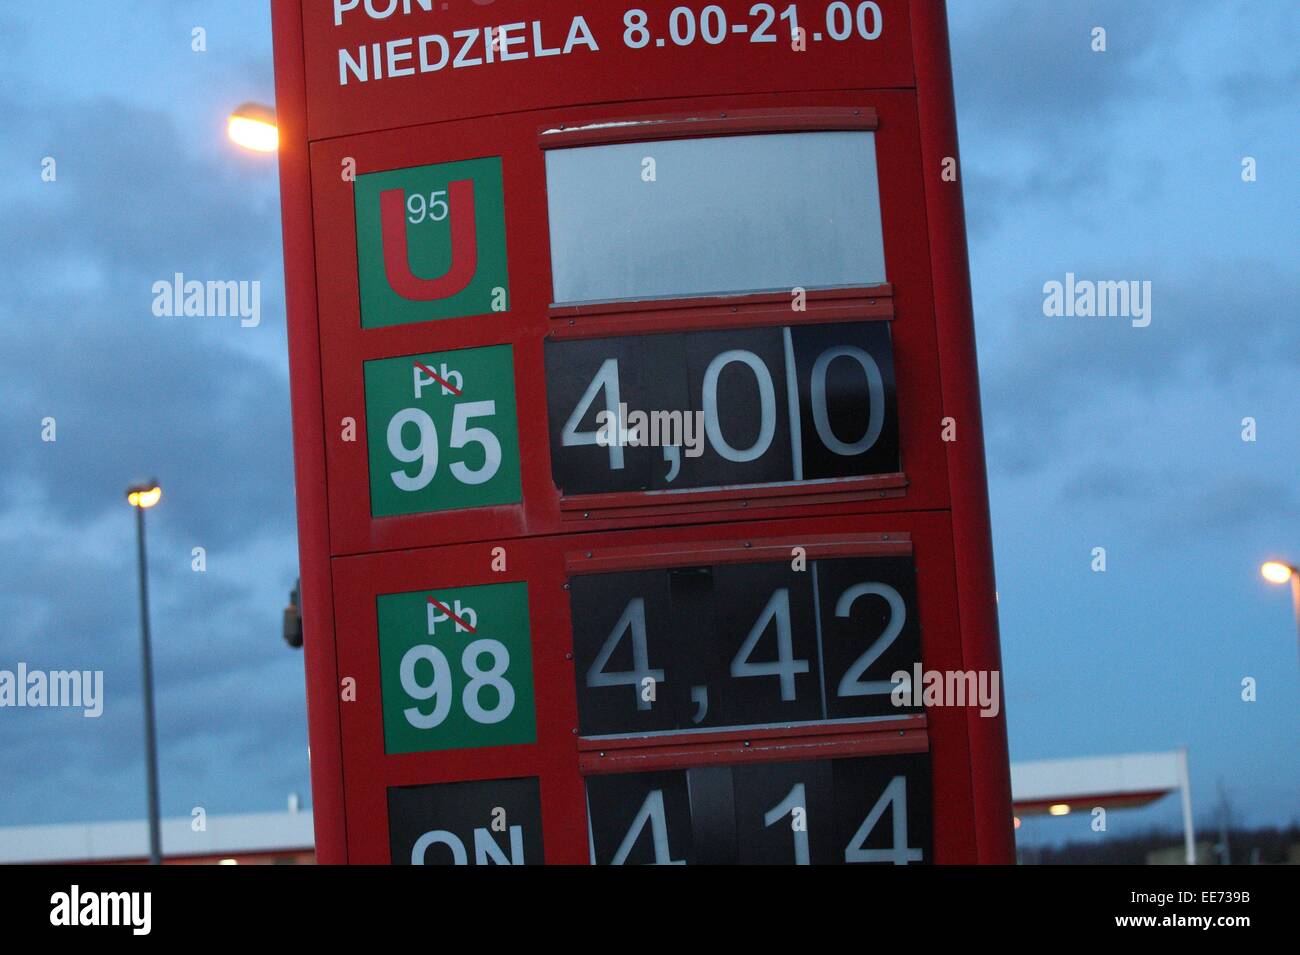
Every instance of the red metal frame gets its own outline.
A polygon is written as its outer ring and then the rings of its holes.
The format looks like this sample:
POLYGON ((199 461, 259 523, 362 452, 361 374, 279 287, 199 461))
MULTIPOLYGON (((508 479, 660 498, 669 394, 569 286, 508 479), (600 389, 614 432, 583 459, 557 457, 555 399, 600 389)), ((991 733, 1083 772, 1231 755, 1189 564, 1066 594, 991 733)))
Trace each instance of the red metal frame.
MULTIPOLYGON (((888 27, 867 49, 824 45, 816 58, 730 43, 710 48, 704 70, 699 48, 633 52, 620 47, 622 5, 582 6, 603 50, 340 87, 336 51, 390 38, 493 21, 491 11, 465 0, 449 0, 440 20, 350 18, 335 28, 328 4, 272 0, 305 651, 317 855, 320 862, 388 862, 386 786, 523 775, 540 777, 547 862, 587 862, 582 773, 641 766, 786 757, 789 746, 842 746, 845 752, 930 749, 934 778, 934 843, 938 862, 1011 862, 1014 857, 1004 715, 983 719, 973 710, 934 708, 924 718, 741 732, 592 747, 575 738, 576 709, 563 578, 568 559, 611 567, 693 547, 696 560, 723 540, 818 541, 825 546, 914 547, 926 669, 1000 669, 992 559, 961 186, 940 178, 943 159, 958 156, 945 12, 942 0, 879 0, 888 27), (552 305, 541 128, 680 114, 707 118, 694 135, 769 130, 772 123, 865 122, 875 110, 888 287, 810 293, 807 313, 790 313, 782 295, 556 307, 552 305), (905 472, 796 494, 765 487, 734 497, 698 491, 669 510, 625 494, 562 501, 551 480, 547 436, 535 409, 544 409, 543 339, 796 321, 891 320, 905 472), (374 596, 429 586, 498 582, 503 578, 529 581, 539 738, 533 746, 393 756, 383 754, 374 596), (367 359, 502 343, 513 345, 520 425, 524 505, 372 521, 366 479, 361 362, 367 359), (511 293, 510 313, 368 330, 359 328, 352 188, 338 176, 342 158, 352 156, 359 173, 484 155, 503 156, 511 293), (335 438, 342 416, 356 418, 361 439, 345 448, 335 438), (491 548, 508 547, 510 574, 490 572, 491 548), (340 677, 357 678, 357 701, 339 704, 340 677), (957 419, 958 441, 940 441, 942 417, 957 419)), ((546 147, 604 140, 587 129, 546 136, 546 147)), ((636 5, 662 17, 674 2, 645 0, 636 5)))
MULTIPOLYGON (((799 536, 772 539, 711 540, 706 544, 692 543, 686 547, 675 547, 659 541, 628 546, 613 546, 606 542, 589 549, 569 550, 564 555, 564 567, 570 574, 601 573, 623 570, 698 566, 704 564, 745 563, 789 560, 794 547, 803 547, 806 560, 851 556, 910 556, 913 552, 910 533, 872 534, 823 534, 812 540, 799 536)), ((731 530, 747 529, 750 525, 741 525, 731 530)))
POLYGON ((314 239, 311 216, 312 186, 308 155, 307 84, 302 56, 303 38, 301 11, 297 3, 278 0, 272 7, 280 145, 279 158, 286 293, 286 307, 299 537, 300 595, 305 634, 304 653, 311 760, 312 802, 317 860, 323 864, 347 863, 346 822, 333 607, 329 562, 331 547, 328 521, 320 362, 314 239))
POLYGON ((806 311, 795 312, 790 309, 790 294, 782 292, 707 298, 677 298, 670 300, 634 300, 574 305, 552 305, 548 310, 553 323, 547 337, 554 339, 612 336, 644 331, 649 321, 655 329, 665 331, 691 331, 723 328, 754 324, 797 324, 844 321, 891 320, 895 317, 892 286, 886 283, 866 288, 811 289, 806 292, 806 311))
POLYGON ((920 715, 869 722, 823 724, 763 729, 747 729, 701 734, 684 734, 645 739, 578 739, 579 769, 585 775, 687 768, 719 763, 719 757, 730 763, 775 762, 900 753, 923 753, 929 749, 925 715, 920 715))
POLYGON ((737 109, 709 112, 674 113, 657 116, 639 116, 616 125, 562 123, 538 128, 538 143, 542 149, 561 148, 583 145, 603 145, 669 139, 779 132, 837 130, 874 130, 879 126, 875 110, 869 107, 809 108, 796 109, 737 109))
MULTIPOLYGON (((959 439, 946 444, 951 495, 951 525, 958 562, 958 600, 964 668, 1001 672, 992 544, 964 212, 960 175, 955 182, 943 182, 940 172, 945 157, 959 158, 945 2, 911 0, 915 67, 928 226, 944 412, 958 421, 959 439)), ((995 717, 981 717, 973 708, 967 716, 979 861, 1013 865, 1015 858, 1004 698, 995 717)))

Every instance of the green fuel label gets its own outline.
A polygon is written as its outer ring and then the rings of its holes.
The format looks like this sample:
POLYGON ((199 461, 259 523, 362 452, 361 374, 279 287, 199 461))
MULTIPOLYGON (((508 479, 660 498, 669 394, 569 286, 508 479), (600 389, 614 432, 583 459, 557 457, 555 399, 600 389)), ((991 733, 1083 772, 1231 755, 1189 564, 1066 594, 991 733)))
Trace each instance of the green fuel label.
POLYGON ((516 503, 521 501, 520 462, 512 351, 509 345, 492 346, 365 361, 364 370, 371 514, 377 517, 516 503))
POLYGON ((507 311, 508 287, 501 157, 490 157, 358 175, 354 190, 361 320, 363 329, 507 311))
POLYGON ((377 611, 385 751, 391 754, 534 743, 536 738, 527 583, 513 582, 479 586, 444 588, 378 596, 377 611))

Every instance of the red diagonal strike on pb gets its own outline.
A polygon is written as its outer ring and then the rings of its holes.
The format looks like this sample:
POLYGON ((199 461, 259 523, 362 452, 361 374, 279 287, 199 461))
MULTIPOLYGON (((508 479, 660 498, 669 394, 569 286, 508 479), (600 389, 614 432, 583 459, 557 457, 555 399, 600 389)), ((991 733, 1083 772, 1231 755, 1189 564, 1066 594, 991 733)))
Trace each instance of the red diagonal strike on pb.
POLYGON ((435 598, 428 597, 427 602, 446 614, 459 626, 471 633, 476 633, 476 628, 470 625, 457 615, 448 607, 444 605, 435 598))
POLYGON ((415 367, 424 372, 445 388, 452 392, 453 395, 460 396, 462 392, 440 376, 430 368, 418 361, 414 362, 415 367))

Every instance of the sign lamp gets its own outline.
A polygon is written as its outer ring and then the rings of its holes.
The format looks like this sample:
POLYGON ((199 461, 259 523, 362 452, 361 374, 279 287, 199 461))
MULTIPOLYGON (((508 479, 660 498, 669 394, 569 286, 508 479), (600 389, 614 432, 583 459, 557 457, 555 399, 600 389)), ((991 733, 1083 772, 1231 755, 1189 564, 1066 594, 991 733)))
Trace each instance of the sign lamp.
POLYGON ((1270 560, 1261 565, 1261 573, 1264 578, 1271 583, 1280 585, 1288 582, 1293 574, 1297 573, 1297 569, 1281 561, 1270 560))
POLYGON ((275 111, 270 107, 250 102, 240 106, 229 115, 227 127, 229 138, 238 145, 255 152, 277 152, 279 144, 279 135, 275 111))

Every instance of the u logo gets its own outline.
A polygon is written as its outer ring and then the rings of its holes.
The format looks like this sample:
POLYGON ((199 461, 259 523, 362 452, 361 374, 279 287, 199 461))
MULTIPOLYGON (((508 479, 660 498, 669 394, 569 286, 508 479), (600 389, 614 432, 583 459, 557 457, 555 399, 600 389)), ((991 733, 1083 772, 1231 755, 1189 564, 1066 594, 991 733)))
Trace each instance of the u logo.
POLYGON ((357 269, 361 327, 370 328, 451 318, 488 315, 508 310, 509 297, 502 162, 501 157, 484 157, 359 174, 355 181, 353 202, 356 227, 357 269))
POLYGON ((451 181, 448 186, 451 241, 451 260, 447 271, 439 277, 429 278, 417 276, 411 269, 407 237, 406 192, 403 188, 385 189, 380 195, 383 259, 386 278, 393 291, 402 298, 415 301, 429 301, 449 298, 465 290, 477 271, 477 235, 475 209, 474 182, 471 178, 451 181))

